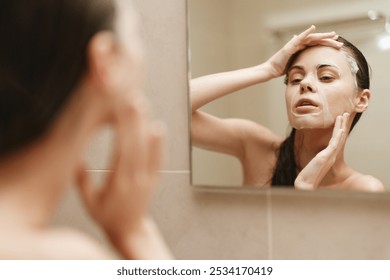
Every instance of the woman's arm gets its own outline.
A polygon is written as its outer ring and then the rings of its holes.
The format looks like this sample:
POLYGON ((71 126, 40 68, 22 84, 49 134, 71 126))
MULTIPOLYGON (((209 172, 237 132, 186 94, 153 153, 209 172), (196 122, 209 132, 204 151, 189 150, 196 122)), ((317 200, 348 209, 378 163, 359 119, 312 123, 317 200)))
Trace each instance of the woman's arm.
POLYGON ((267 62, 256 66, 222 73, 213 74, 192 79, 190 82, 190 87, 192 112, 194 112, 205 104, 234 92, 269 80, 273 78, 272 74, 273 72, 269 63, 267 62))
POLYGON ((336 37, 334 32, 324 33, 313 33, 316 27, 312 26, 297 36, 294 36, 285 46, 265 62, 259 65, 247 68, 205 76, 193 79, 190 83, 190 87, 192 108, 192 137, 194 145, 204 148, 237 156, 239 158, 245 155, 246 145, 250 139, 247 138, 253 136, 267 144, 275 139, 274 135, 266 129, 248 121, 233 119, 225 120, 197 110, 204 105, 217 99, 250 86, 268 81, 284 74, 286 66, 291 55, 309 46, 321 44, 337 48, 341 48, 342 44, 334 40, 336 37), (262 131, 268 132, 262 135, 262 131))
MULTIPOLYGON (((256 131, 261 130, 261 126, 247 120, 239 119, 222 119, 198 110, 202 106, 214 100, 234 92, 253 85, 272 79, 270 65, 268 62, 258 66, 205 76, 191 80, 190 84, 192 111, 192 140, 194 145, 206 149, 234 156, 242 160, 245 155, 245 147, 249 140, 249 136, 254 136, 256 131)), ((256 135, 262 135, 261 133, 256 135)))
POLYGON ((315 30, 315 26, 312 26, 299 35, 292 38, 284 47, 263 63, 252 67, 226 72, 214 74, 192 79, 190 82, 190 87, 192 107, 193 112, 208 103, 219 98, 250 86, 268 81, 284 74, 286 69, 285 68, 291 56, 297 52, 309 46, 318 45, 324 45, 337 48, 341 47, 342 43, 336 41, 337 36, 334 32, 322 33, 313 33, 315 30))

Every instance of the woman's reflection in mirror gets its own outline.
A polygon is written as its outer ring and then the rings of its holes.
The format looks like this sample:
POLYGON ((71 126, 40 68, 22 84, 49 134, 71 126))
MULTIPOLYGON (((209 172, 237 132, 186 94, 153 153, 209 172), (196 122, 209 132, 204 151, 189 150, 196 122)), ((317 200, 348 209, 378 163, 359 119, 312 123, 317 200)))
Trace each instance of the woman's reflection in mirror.
POLYGON ((381 181, 369 175, 359 173, 347 165, 344 159, 344 149, 348 135, 356 124, 362 114, 368 107, 371 96, 369 81, 369 67, 363 54, 353 45, 333 32, 323 33, 315 33, 315 26, 312 26, 299 35, 294 37, 280 50, 265 62, 256 66, 223 73, 214 74, 192 79, 190 83, 192 107, 192 137, 194 145, 206 149, 228 154, 236 157, 241 161, 243 172, 243 185, 248 186, 291 186, 299 189, 312 190, 319 188, 329 188, 377 192, 385 190, 381 181), (271 79, 285 75, 286 88, 285 93, 286 106, 289 122, 292 127, 290 135, 286 138, 277 135, 267 128, 255 122, 243 119, 222 119, 199 110, 203 105, 244 88, 271 80, 271 79))

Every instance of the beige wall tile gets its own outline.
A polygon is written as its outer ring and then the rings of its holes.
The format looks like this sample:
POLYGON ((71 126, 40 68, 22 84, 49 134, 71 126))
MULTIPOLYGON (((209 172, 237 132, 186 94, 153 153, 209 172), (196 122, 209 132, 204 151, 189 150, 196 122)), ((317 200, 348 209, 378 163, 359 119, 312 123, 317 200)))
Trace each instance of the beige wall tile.
POLYGON ((274 259, 390 259, 390 245, 387 241, 390 234, 390 197, 386 195, 354 195, 342 194, 328 195, 316 195, 272 196, 272 244, 273 250, 272 255, 274 259))
POLYGON ((186 18, 186 1, 178 0, 150 1, 136 0, 136 6, 141 16, 140 25, 142 36, 144 40, 147 69, 146 92, 150 98, 156 117, 165 122, 168 131, 167 136, 167 155, 163 170, 189 170, 189 126, 188 119, 189 115, 188 80, 186 18))
POLYGON ((158 198, 154 207, 155 216, 166 238, 176 257, 180 259, 267 259, 268 255, 267 216, 267 199, 264 193, 260 194, 227 192, 208 192, 200 191, 188 185, 188 174, 163 174, 161 184, 158 191, 158 198))

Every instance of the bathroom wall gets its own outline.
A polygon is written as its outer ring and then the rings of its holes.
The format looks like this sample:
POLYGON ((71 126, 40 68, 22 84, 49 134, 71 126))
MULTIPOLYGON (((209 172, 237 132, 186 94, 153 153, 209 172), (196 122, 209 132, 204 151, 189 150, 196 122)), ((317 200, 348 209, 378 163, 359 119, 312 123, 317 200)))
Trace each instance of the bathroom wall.
MULTIPOLYGON (((189 45, 195 48, 190 51, 191 59, 191 77, 195 78, 203 74, 215 73, 232 69, 233 60, 232 55, 234 48, 234 44, 230 44, 232 37, 232 23, 229 19, 229 16, 232 12, 230 4, 227 4, 221 5, 220 1, 210 1, 206 2, 208 8, 204 10, 204 1, 189 1, 190 20, 189 21, 189 45), (210 63, 203 63, 206 61, 210 63)), ((239 161, 234 158, 218 153, 210 152, 194 147, 194 152, 192 155, 193 179, 198 185, 207 184, 237 185, 241 183, 241 173, 239 161)), ((223 117, 227 117, 234 116, 235 107, 234 98, 228 97, 206 105, 201 109, 207 112, 212 112, 217 115, 223 117)), ((230 0, 225 1, 230 3, 230 0)))
MULTIPOLYGON (((144 37, 148 68, 147 93, 151 99, 155 115, 166 123, 168 134, 166 149, 166 159, 161 172, 161 180, 157 188, 151 211, 174 254, 179 259, 385 259, 390 258, 390 243, 386 242, 390 233, 390 198, 386 195, 365 195, 353 193, 327 193, 286 192, 279 190, 237 192, 230 188, 204 189, 190 186, 189 136, 188 129, 187 62, 185 0, 138 0, 136 3, 141 14, 142 30, 144 37)), ((95 236, 104 243, 104 236, 98 227, 88 217, 77 196, 77 192, 72 187, 56 215, 54 225, 73 226, 95 236)), ((93 141, 86 156, 89 163, 90 174, 98 181, 107 171, 111 144, 114 137, 108 128, 102 130, 93 141)))

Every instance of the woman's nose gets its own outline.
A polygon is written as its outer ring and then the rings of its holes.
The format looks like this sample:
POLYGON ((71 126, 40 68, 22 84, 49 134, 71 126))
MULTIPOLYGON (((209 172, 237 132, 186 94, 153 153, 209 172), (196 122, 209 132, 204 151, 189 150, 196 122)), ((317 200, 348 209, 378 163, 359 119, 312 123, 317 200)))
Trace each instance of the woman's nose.
POLYGON ((302 94, 308 92, 314 93, 318 90, 317 89, 315 85, 315 83, 312 78, 306 77, 301 81, 300 86, 300 93, 302 94))

